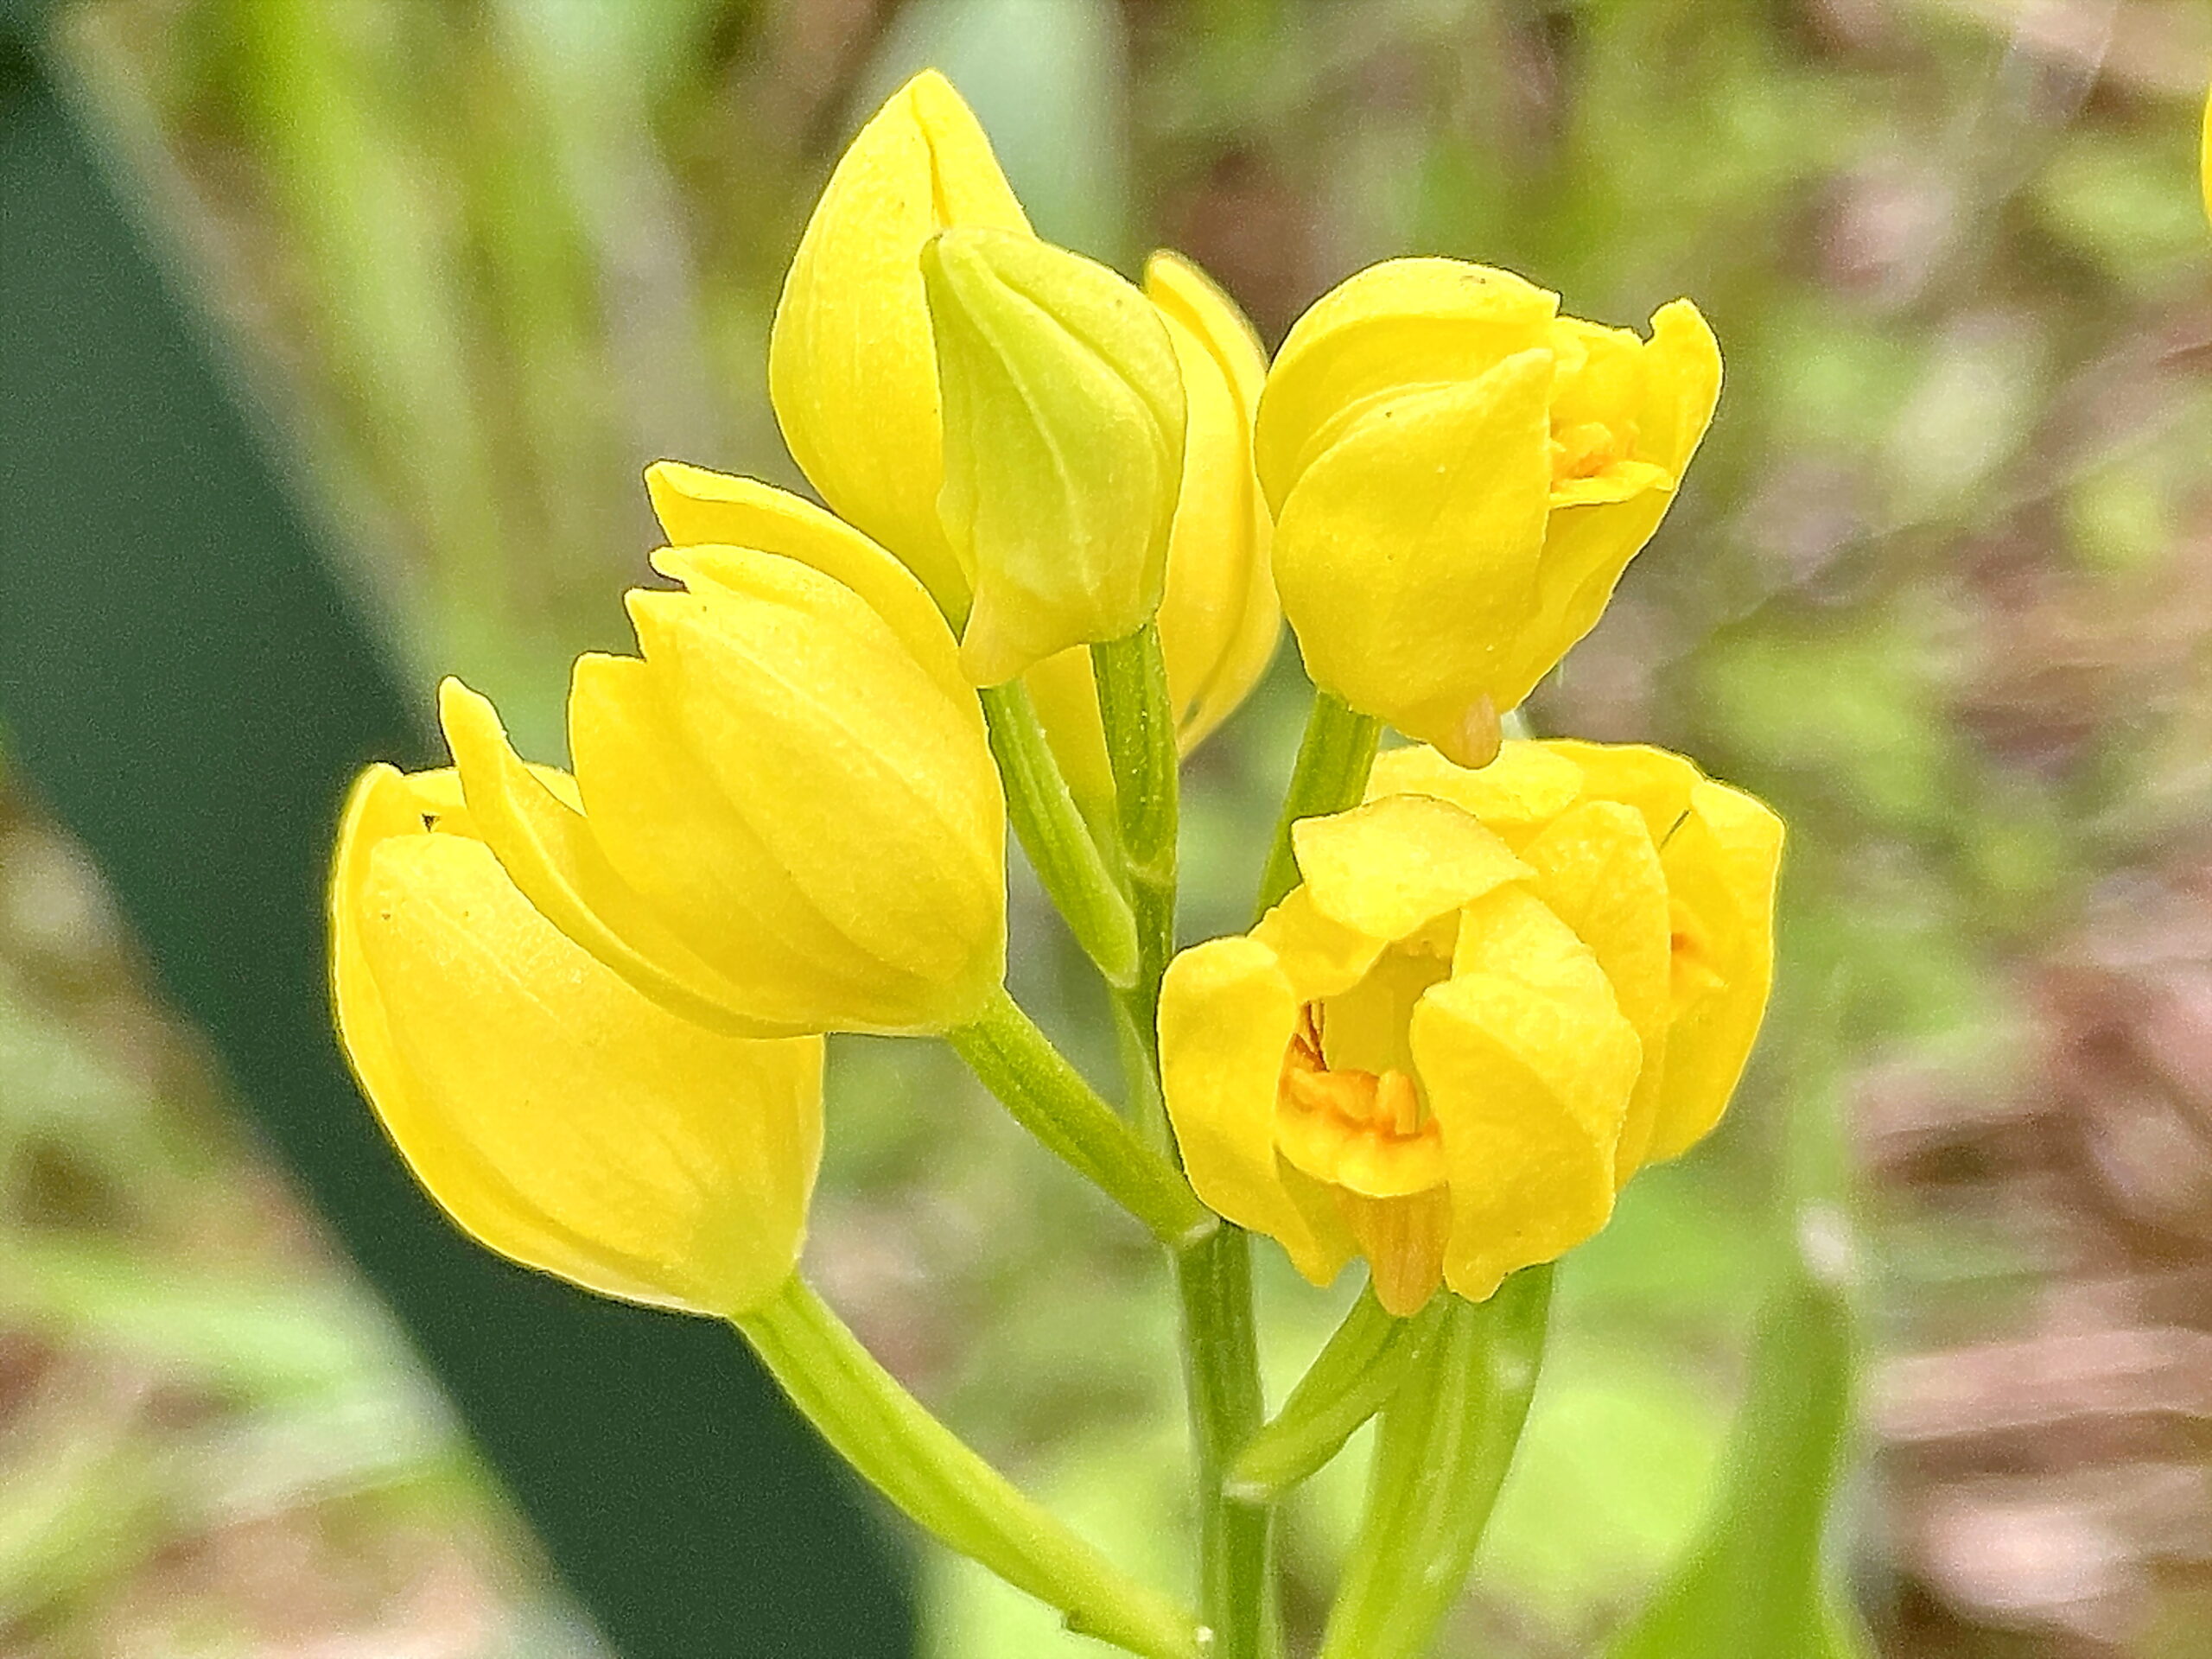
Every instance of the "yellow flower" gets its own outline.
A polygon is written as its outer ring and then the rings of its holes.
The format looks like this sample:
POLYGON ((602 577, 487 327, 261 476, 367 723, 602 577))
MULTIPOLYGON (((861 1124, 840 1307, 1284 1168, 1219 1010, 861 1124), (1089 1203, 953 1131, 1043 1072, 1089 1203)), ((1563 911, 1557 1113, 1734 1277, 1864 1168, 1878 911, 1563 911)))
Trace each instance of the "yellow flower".
MULTIPOLYGON (((977 579, 939 518, 946 460, 937 347, 921 267, 924 247, 948 230, 1027 232, 1027 222, 976 118, 942 76, 928 71, 904 86, 861 131, 839 163, 806 229, 779 301, 770 348, 771 397, 791 454, 827 503, 908 564, 958 629, 965 629, 977 579)), ((1187 434, 1159 622, 1186 752, 1232 709, 1263 671, 1278 626, 1266 555, 1268 514, 1251 475, 1250 426, 1265 360, 1249 325, 1220 293, 1182 262, 1161 256, 1147 270, 1145 289, 1166 321, 1186 387, 1187 434)), ((1049 656, 1024 677, 1072 787, 1094 807, 1112 794, 1085 648, 1049 656)))
POLYGON ((1619 1188, 1642 1162, 1685 1148, 1719 1117, 1755 1033, 1770 976, 1770 906, 1780 826, 1764 807, 1654 750, 1514 744, 1492 768, 1467 772, 1426 748, 1383 757, 1372 799, 1345 814, 1300 822, 1293 832, 1303 882, 1249 935, 1212 941, 1180 954, 1166 976, 1160 1026, 1166 1102, 1194 1188, 1217 1211, 1281 1242, 1307 1278, 1326 1283, 1354 1253, 1367 1258, 1379 1300, 1400 1315, 1417 1310, 1440 1284, 1479 1300, 1517 1268, 1554 1259, 1605 1224, 1619 1188))
MULTIPOLYGON (((521 896, 476 832, 452 772, 407 776, 378 765, 357 784, 345 814, 332 880, 333 988, 343 1044, 366 1096, 423 1185, 465 1230, 499 1254, 613 1297, 727 1316, 759 1307, 788 1279, 797 1262, 822 1141, 820 1039, 751 1041, 711 1033, 658 1008, 563 935, 521 896)), ((571 780, 547 772, 538 780, 572 801, 571 780)))
POLYGON ((2212 97, 2209 97, 2203 117, 2200 159, 2201 187, 2208 218, 2212 219, 2212 97))
POLYGON ((782 1036, 833 1030, 939 1032, 974 1020, 1002 981, 1005 948, 1004 805, 976 695, 959 673, 951 637, 923 588, 886 551, 819 508, 757 482, 663 462, 647 480, 671 544, 653 563, 682 589, 632 592, 627 601, 643 658, 586 655, 576 663, 568 710, 578 800, 563 800, 515 756, 488 702, 450 681, 442 697, 442 717, 476 830, 531 902, 571 939, 664 1006, 743 1036, 782 1036))
POLYGON ((1143 289, 1164 318, 1180 365, 1188 411, 1181 480, 1168 550, 1165 593, 1157 619, 1181 749, 1190 753, 1242 702, 1264 673, 1279 639, 1281 619, 1269 556, 1273 523, 1253 468, 1253 423, 1266 370, 1265 353, 1249 321, 1202 272, 1177 255, 1160 251, 1147 264, 1143 289))
POLYGON ((961 639, 961 664, 976 684, 998 684, 1068 647, 1121 639, 1148 621, 1159 607, 1184 449, 1185 399, 1175 349, 1159 312, 1136 289, 1103 266, 1021 233, 956 228, 925 244, 921 257, 942 385, 944 486, 938 499, 941 524, 972 582, 972 601, 961 639))
MULTIPOLYGON (((1161 251, 1147 261, 1143 288, 1166 325, 1179 365, 1187 404, 1180 485, 1169 540, 1164 593, 1156 618, 1181 753, 1189 755, 1243 702, 1265 672, 1280 638, 1281 619, 1268 556, 1273 523, 1252 466, 1252 423, 1267 365, 1264 352, 1249 321, 1200 270, 1175 254, 1161 251)), ((1026 677, 1067 779, 1079 798, 1093 805, 1110 800, 1113 789, 1086 650, 1077 648, 1046 659, 1026 677)))
POLYGON ((938 501, 944 480, 938 372, 920 263, 922 247, 941 231, 966 226, 1027 232, 1027 222, 973 114, 943 76, 931 70, 906 83, 858 134, 839 162, 805 230, 782 289, 769 345, 769 386, 775 414, 794 459, 833 510, 906 562, 951 617, 965 617, 969 582, 938 524, 938 501))
POLYGON ((1440 259, 1404 259, 1363 270, 1324 297, 1294 327, 1270 372, 1257 416, 1257 469, 1277 520, 1274 565, 1283 606, 1315 683, 1462 763, 1478 766, 1495 753, 1499 721, 1597 620, 1624 567, 1656 530, 1713 413, 1721 373, 1716 343, 1694 306, 1678 300, 1654 315, 1651 339, 1557 315, 1557 296, 1502 271, 1440 259))

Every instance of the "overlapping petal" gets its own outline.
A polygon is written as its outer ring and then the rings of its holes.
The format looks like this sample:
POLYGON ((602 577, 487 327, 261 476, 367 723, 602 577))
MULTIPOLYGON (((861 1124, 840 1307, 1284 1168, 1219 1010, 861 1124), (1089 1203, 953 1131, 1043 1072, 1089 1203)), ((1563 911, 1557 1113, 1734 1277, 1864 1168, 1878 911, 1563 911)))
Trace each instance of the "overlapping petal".
POLYGON ((1648 1051, 1623 1149, 1623 1179, 1641 1164, 1680 1155, 1713 1129, 1735 1089, 1757 1036, 1773 983, 1773 911, 1783 835, 1780 819, 1755 797, 1705 777, 1688 759, 1653 747, 1554 741, 1505 743, 1497 760, 1482 769, 1459 768, 1426 747, 1393 751, 1377 758, 1370 798, 1407 792, 1454 803, 1479 817, 1527 861, 1548 869, 1554 906, 1599 949, 1648 1051), (1668 967, 1665 1033, 1654 1035, 1653 934, 1662 922, 1668 967), (1654 865, 1663 887, 1652 891, 1654 865))
POLYGON ((613 1297, 726 1315, 756 1306, 780 1286, 795 1267, 821 1145, 819 1039, 744 1041, 668 1014, 567 938, 518 891, 459 806, 451 773, 412 779, 378 766, 356 785, 340 833, 331 893, 334 996, 346 1050, 382 1122, 422 1183, 463 1228, 497 1252, 613 1297))
POLYGON ((672 536, 741 536, 745 543, 664 550, 656 562, 684 586, 630 595, 642 657, 586 656, 576 665, 569 709, 578 803, 561 803, 516 760, 487 703, 450 686, 442 709, 471 812, 518 887, 570 938, 669 1008, 747 1035, 942 1030, 972 1019, 1003 976, 1003 803, 975 695, 958 671, 950 633, 916 580, 880 547, 820 511, 760 484, 664 466, 652 478, 672 536))
POLYGON ((1625 566, 1655 531, 1712 414, 1720 379, 1718 348, 1695 308, 1678 301, 1654 316, 1650 340, 1556 315, 1557 297, 1507 273, 1444 259, 1391 261, 1351 277, 1300 318, 1269 372, 1257 415, 1257 470, 1278 514, 1274 559, 1283 605, 1315 683, 1466 765, 1481 765, 1496 751, 1497 722, 1595 622, 1625 566))

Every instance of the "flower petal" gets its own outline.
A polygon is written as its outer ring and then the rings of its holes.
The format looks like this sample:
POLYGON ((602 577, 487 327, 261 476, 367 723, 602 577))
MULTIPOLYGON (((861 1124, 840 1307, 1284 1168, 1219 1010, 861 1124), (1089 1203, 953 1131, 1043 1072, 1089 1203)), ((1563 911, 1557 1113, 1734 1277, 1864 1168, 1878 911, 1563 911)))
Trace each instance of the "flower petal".
POLYGON ((1637 416, 1637 458, 1653 462, 1675 478, 1681 477, 1711 422, 1719 397, 1723 372, 1719 346, 1710 327, 1693 302, 1678 299, 1662 308, 1651 319, 1651 336, 1642 353, 1644 392, 1637 416))
POLYGON ((643 993, 677 1013, 733 1034, 757 1037, 786 1035, 782 1028, 752 1016, 743 994, 686 944, 609 862, 591 823, 578 808, 573 779, 524 764, 515 753, 491 702, 450 677, 440 688, 440 714, 467 805, 467 830, 490 847, 517 887, 550 923, 643 993))
POLYGON ((1476 380, 1513 355, 1546 345, 1558 297, 1506 271, 1437 257, 1387 261, 1356 274, 1312 307, 1292 328, 1268 376, 1255 423, 1256 465, 1268 499, 1280 517, 1301 476, 1375 402, 1415 389, 1476 380))
POLYGON ((972 581, 974 601, 961 636, 960 662, 975 683, 995 686, 1058 650, 1125 637, 1153 617, 1160 604, 1185 440, 1185 404, 1175 351, 1160 312, 1116 272, 1025 234, 970 228, 950 231, 926 244, 921 263, 938 356, 944 435, 939 520, 972 581))
POLYGON ((1510 845, 1518 845, 1575 802, 1584 787, 1584 772, 1574 762, 1539 743, 1516 740, 1504 743, 1497 760, 1478 770, 1458 766, 1426 744, 1385 751, 1375 761, 1367 792, 1370 801, 1390 794, 1425 795, 1451 803, 1474 815, 1510 845))
POLYGON ((1480 697, 1491 695, 1496 713, 1513 705, 1497 691, 1509 645, 1523 638, 1539 605, 1539 570, 1550 488, 1548 400, 1554 359, 1543 350, 1518 353, 1475 379, 1391 398, 1343 428, 1341 438, 1305 467, 1279 512, 1272 558, 1283 607, 1314 682, 1415 738, 1452 748, 1480 697))
POLYGON ((1649 1160, 1672 1158, 1688 1149, 1713 1128, 1728 1103, 1755 1043, 1771 989, 1774 960, 1772 920, 1783 831, 1780 819, 1754 797, 1702 779, 1692 787, 1690 813, 1662 851, 1671 895, 1698 920, 1710 944, 1720 986, 1682 1013, 1672 1028, 1649 1160))
POLYGON ((1351 1243, 1319 1192, 1301 1205, 1287 1187, 1275 1150, 1274 1127, 1280 1076, 1298 1018, 1299 999, 1268 948, 1250 938, 1230 938, 1203 944, 1177 956, 1166 971, 1160 996, 1159 1032, 1166 1102, 1192 1187, 1205 1203, 1236 1224, 1279 1239, 1302 1274, 1319 1285, 1332 1281, 1350 1257, 1351 1243))
POLYGON ((1370 938, 1386 942, 1405 938, 1433 919, 1502 885, 1527 878, 1529 872, 1498 837, 1471 815, 1447 803, 1421 796, 1391 796, 1331 817, 1301 820, 1293 828, 1293 841, 1305 888, 1320 915, 1370 938))
POLYGON ((1460 1295, 1480 1301, 1521 1267, 1553 1260, 1601 1228, 1613 1208, 1617 1147, 1641 1057, 1635 1033, 1620 1014, 1594 957, 1525 886, 1485 894, 1462 914, 1459 960, 1452 978, 1427 992, 1414 1013, 1411 1044, 1444 1142, 1454 1212, 1444 1274, 1460 1295))
POLYGON ((1351 928, 1322 913, 1316 906, 1309 889, 1300 886, 1273 907, 1253 930, 1251 937, 1268 946, 1302 1001, 1338 995, 1349 989, 1366 976, 1391 942, 1388 938, 1351 928))
POLYGON ((723 936, 719 950, 685 935, 728 976, 746 972, 728 957, 753 946, 721 920, 741 916, 791 954, 783 969, 754 975, 793 993, 810 979, 824 1011, 842 985, 856 995, 849 1016, 814 1028, 935 1030, 970 1019, 1004 971, 1004 815, 997 776, 964 688, 953 696, 906 653, 882 620, 849 589, 808 566, 776 556, 730 548, 720 554, 714 581, 690 593, 632 593, 629 605, 646 658, 645 677, 626 688, 601 664, 601 730, 588 733, 582 671, 571 711, 579 784, 610 859, 678 928, 695 924, 723 936))
POLYGON ((1186 435, 1179 491, 1170 541, 1165 593, 1157 618, 1182 752, 1189 753, 1241 702, 1262 675, 1278 645, 1281 624, 1269 555, 1273 524, 1254 473, 1251 430, 1267 366, 1264 352, 1249 321, 1197 268, 1168 252, 1156 252, 1146 266, 1144 289, 1167 324, 1186 395, 1186 435))
POLYGON ((1554 499, 1542 555, 1540 602, 1501 677, 1500 708, 1513 707, 1596 624, 1626 567, 1650 539, 1674 500, 1675 481, 1682 477, 1712 416, 1719 391, 1720 361, 1717 343, 1694 306, 1679 300, 1654 315, 1651 340, 1640 344, 1632 359, 1641 386, 1634 405, 1635 453, 1605 481, 1554 499))
POLYGON ((1566 811, 1522 849, 1521 855, 1535 872, 1534 891, 1592 951, 1641 1046, 1642 1065, 1623 1125, 1617 1158, 1617 1181, 1623 1184, 1640 1166, 1651 1141, 1665 1071, 1671 1005, 1669 891, 1657 850, 1640 814, 1618 803, 1592 800, 1566 811))
POLYGON ((944 539, 937 518, 943 470, 936 361, 918 258, 925 243, 950 226, 979 226, 1025 232, 1028 225, 975 118, 943 76, 931 70, 906 83, 865 126, 842 157, 804 232, 779 297, 769 346, 769 393, 792 457, 832 509, 906 561, 950 615, 964 614, 969 578, 944 539))
POLYGON ((388 1046, 409 1085, 378 1103, 410 1164, 460 1223, 494 1249, 611 1294, 723 1313, 753 1306, 784 1281, 795 1264, 819 1150, 820 1039, 763 1044, 717 1036, 659 1010, 567 939, 513 888, 488 849, 463 836, 423 835, 378 842, 359 889, 359 948, 382 1002, 388 1046))
POLYGON ((733 547, 781 555, 817 569, 859 594, 883 620, 914 658, 956 697, 967 689, 957 664, 957 642, 927 590, 897 559, 866 536, 808 501, 760 481, 664 460, 646 469, 647 491, 672 550, 687 550, 688 556, 666 550, 655 556, 654 567, 677 581, 713 580, 720 561, 715 548, 733 547))

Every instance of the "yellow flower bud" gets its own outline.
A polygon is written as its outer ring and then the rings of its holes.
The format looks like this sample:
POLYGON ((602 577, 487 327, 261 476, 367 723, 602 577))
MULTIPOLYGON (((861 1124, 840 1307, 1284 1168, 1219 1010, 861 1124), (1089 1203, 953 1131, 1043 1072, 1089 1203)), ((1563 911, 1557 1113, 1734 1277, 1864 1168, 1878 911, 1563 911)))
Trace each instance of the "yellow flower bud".
POLYGON ((1370 268, 1323 297, 1294 328, 1269 374, 1257 416, 1256 465, 1277 523, 1273 563, 1283 606, 1315 683, 1466 765, 1485 762, 1497 749, 1497 722, 1596 621, 1625 566, 1654 532, 1711 417, 1720 381, 1718 347, 1695 307, 1678 300, 1654 315, 1650 340, 1557 315, 1557 296, 1504 272, 1441 259, 1405 259, 1370 268))
MULTIPOLYGON (((1186 432, 1179 491, 1170 537, 1164 594, 1156 617, 1181 753, 1189 755, 1239 706, 1264 673, 1278 641, 1281 620, 1268 556, 1273 524, 1252 467, 1252 421, 1267 364, 1260 340, 1241 313, 1193 264, 1162 251, 1147 264, 1144 291, 1160 311, 1174 346, 1186 395, 1186 432)), ((1111 804, 1113 786, 1086 647, 1049 657, 1024 676, 1061 767, 1077 798, 1094 810, 1111 804)))
MULTIPOLYGON (((408 776, 378 765, 356 785, 341 827, 332 883, 333 988, 343 1045, 365 1094, 419 1181, 465 1230, 499 1254, 610 1296, 728 1317, 765 1304, 795 1268, 822 1142, 820 1038, 752 1041, 709 1032, 658 1008, 556 930, 518 891, 476 832, 451 772, 408 776)), ((573 802, 574 785, 562 773, 536 774, 543 787, 573 802)))
POLYGON ((2212 97, 2208 97, 2202 121, 2200 161, 2201 188, 2208 219, 2212 219, 2212 97))
MULTIPOLYGON (((921 250, 939 232, 967 226, 1026 232, 1027 223, 976 119, 943 76, 930 71, 902 87, 855 138, 833 175, 800 243, 778 308, 770 353, 770 392, 788 445, 809 480, 839 513, 891 550, 922 579, 946 615, 963 625, 975 593, 974 573, 946 538, 938 510, 945 475, 937 348, 921 276, 921 250)), ((1173 690, 1185 715, 1186 748, 1220 719, 1264 667, 1275 629, 1271 612, 1244 610, 1232 628, 1225 570, 1184 600, 1176 569, 1194 562, 1170 551, 1161 624, 1173 690)), ((1166 283, 1147 280, 1151 297, 1161 306, 1187 375, 1194 367, 1181 327, 1202 337, 1211 359, 1198 372, 1233 381, 1219 396, 1241 398, 1240 432, 1219 417, 1218 401, 1195 415, 1202 465, 1185 475, 1186 498, 1196 478, 1243 480, 1221 457, 1225 442, 1246 446, 1256 391, 1244 388, 1262 364, 1243 320, 1186 268, 1177 266, 1166 283)), ((1111 785, 1084 649, 1060 650, 1024 677, 1072 788, 1094 808, 1111 800, 1111 785)), ((1223 510, 1230 486, 1216 483, 1197 494, 1209 521, 1223 510)), ((1203 406, 1216 392, 1210 382, 1191 394, 1203 406)), ((1213 544, 1241 556, 1241 537, 1213 544)), ((1271 584, 1255 606, 1273 607, 1271 584)), ((1178 527, 1174 545, 1193 539, 1178 527)))
POLYGON ((1688 762, 1651 750, 1516 743, 1492 768, 1468 772, 1426 748, 1383 757, 1371 800, 1347 813, 1300 822, 1293 834, 1303 882, 1249 935, 1210 942, 1178 956, 1163 986, 1160 1030, 1166 1098, 1190 1177, 1201 1198, 1231 1220, 1278 1238, 1309 1279, 1326 1283, 1354 1253, 1366 1257, 1382 1304, 1400 1315, 1417 1310, 1440 1284, 1479 1300, 1517 1268, 1554 1259, 1605 1224, 1621 1185, 1648 1159, 1677 1153, 1712 1127, 1735 1083, 1763 1010, 1771 969, 1770 906, 1780 825, 1756 800, 1703 779, 1688 762))
POLYGON ((895 553, 921 578, 950 615, 964 614, 969 582, 939 528, 937 504, 943 480, 937 364, 918 262, 924 244, 946 228, 971 226, 1026 232, 1028 226, 976 118, 947 81, 933 70, 907 82, 859 133, 838 164, 805 230, 782 290, 771 337, 768 372, 772 401, 789 448, 808 479, 838 513, 895 553))
POLYGON ((673 542, 653 563, 683 587, 628 595, 643 658, 588 655, 576 663, 568 713, 579 801, 563 801, 515 757, 488 702, 448 681, 441 712, 474 825, 518 888, 563 932, 664 1007, 745 1035, 778 1036, 823 1031, 934 1032, 972 1020, 1001 982, 1005 954, 1004 805, 976 695, 959 673, 952 639, 925 591, 888 553, 817 507, 754 481, 663 463, 648 474, 652 496, 673 542))
POLYGON ((1273 522, 1253 469, 1253 423, 1266 371, 1265 353, 1248 321, 1194 265, 1163 251, 1147 263, 1143 289, 1165 320, 1179 364, 1186 401, 1186 437, 1158 623, 1181 751, 1188 754, 1240 704, 1264 672, 1276 646, 1281 620, 1268 556, 1273 522))
POLYGON ((1024 234, 956 229, 931 241, 921 255, 943 395, 944 486, 938 509, 947 538, 973 579, 973 601, 961 639, 961 664, 977 684, 999 684, 1046 657, 1076 645, 1118 639, 1138 629, 1159 608, 1183 453, 1185 402, 1174 348, 1159 314, 1136 289, 1104 267, 1024 234))

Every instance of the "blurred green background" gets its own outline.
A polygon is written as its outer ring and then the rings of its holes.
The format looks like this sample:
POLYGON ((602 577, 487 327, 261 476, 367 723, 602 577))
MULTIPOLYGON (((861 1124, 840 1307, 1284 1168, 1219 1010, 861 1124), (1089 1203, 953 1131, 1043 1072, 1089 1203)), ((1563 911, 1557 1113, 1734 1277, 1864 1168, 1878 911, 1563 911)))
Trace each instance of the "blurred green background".
MULTIPOLYGON (((1665 742, 1770 797, 1791 820, 1782 989, 1751 1079, 1716 1141, 1634 1187, 1612 1229, 1575 1256, 1533 1430, 1444 1653, 1563 1659, 1599 1648, 1694 1533, 1738 1396, 1752 1310, 1803 1195, 1844 1201, 1870 1343, 1839 1558, 1885 1655, 2050 1659, 2212 1656, 2212 251, 2194 174, 2212 12, 2196 0, 84 0, 61 22, 84 106, 133 168, 357 582, 400 632, 422 697, 449 670, 495 696, 526 749, 555 758, 568 657, 624 641, 619 597, 653 543, 639 469, 665 454, 796 483, 765 404, 765 342, 783 263, 843 139, 904 73, 935 62, 976 105, 1041 232, 1128 268, 1156 244, 1194 254, 1277 340, 1302 306, 1359 264, 1415 251, 1509 264, 1613 323, 1688 293, 1720 334, 1729 375, 1719 417, 1678 506, 1606 618, 1531 707, 1539 730, 1665 742)), ((594 1652, 386 1320, 231 1116, 205 1054, 162 1011, 91 868, 0 763, 0 1654, 27 1659, 182 1655, 582 1656, 594 1652)), ((957 1424, 1131 1563, 1188 1573, 1171 1305, 1151 1252, 925 1046, 854 1041, 838 1048, 812 1270, 880 1355, 957 1424)), ((1188 792, 1188 932, 1238 926, 1304 708, 1289 645, 1261 694, 1198 759, 1188 792)), ((932 1659, 1094 1652, 982 1575, 930 1554, 918 1566, 932 1659)), ((1028 890, 1019 892, 1017 990, 1103 1075, 1103 1024, 1077 961, 1028 890)), ((1355 1456, 1293 1507, 1294 1624, 1315 1624, 1359 1495, 1355 1456)), ((1263 1290, 1277 1399, 1344 1300, 1307 1291, 1268 1249, 1263 1290)))

